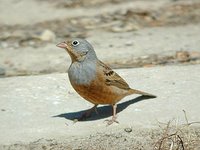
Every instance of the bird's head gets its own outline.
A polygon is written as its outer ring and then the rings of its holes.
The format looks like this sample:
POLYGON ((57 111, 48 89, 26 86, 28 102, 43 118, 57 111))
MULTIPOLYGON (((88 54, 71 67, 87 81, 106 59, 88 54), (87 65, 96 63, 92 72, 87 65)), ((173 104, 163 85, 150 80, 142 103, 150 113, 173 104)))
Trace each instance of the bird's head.
POLYGON ((96 54, 91 44, 87 41, 83 39, 76 38, 68 41, 66 41, 62 42, 58 44, 57 45, 57 46, 66 50, 69 54, 72 60, 72 62, 78 61, 79 62, 87 60, 95 60, 97 58, 96 55, 96 54))

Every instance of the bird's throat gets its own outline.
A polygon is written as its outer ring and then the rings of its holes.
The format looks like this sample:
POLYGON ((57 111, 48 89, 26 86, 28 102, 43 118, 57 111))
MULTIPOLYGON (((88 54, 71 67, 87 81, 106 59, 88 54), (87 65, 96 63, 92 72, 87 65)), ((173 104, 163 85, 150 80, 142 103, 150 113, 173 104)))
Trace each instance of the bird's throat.
POLYGON ((79 62, 75 61, 77 62, 72 62, 72 63, 68 71, 69 78, 72 83, 72 81, 76 84, 85 85, 89 84, 95 79, 96 73, 96 65, 95 61, 94 63, 90 63, 83 61, 84 62, 79 62))
POLYGON ((85 60, 86 56, 86 54, 84 53, 78 53, 74 51, 68 50, 67 48, 67 51, 71 58, 72 62, 73 63, 77 61, 80 62, 85 60))

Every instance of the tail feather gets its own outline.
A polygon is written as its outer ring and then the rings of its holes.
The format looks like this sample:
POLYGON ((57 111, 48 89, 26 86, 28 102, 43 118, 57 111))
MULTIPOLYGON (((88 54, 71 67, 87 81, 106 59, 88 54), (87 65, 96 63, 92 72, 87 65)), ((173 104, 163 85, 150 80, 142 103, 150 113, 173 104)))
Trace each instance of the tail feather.
POLYGON ((151 98, 155 98, 158 97, 152 94, 147 93, 139 90, 134 89, 130 89, 129 92, 129 94, 139 94, 144 96, 153 97, 151 98))

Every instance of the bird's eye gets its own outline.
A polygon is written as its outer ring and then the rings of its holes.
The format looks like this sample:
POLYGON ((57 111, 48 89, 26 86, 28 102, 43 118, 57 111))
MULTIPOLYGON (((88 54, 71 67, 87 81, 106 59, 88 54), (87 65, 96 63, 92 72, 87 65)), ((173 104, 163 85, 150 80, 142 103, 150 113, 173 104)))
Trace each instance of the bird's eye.
POLYGON ((79 42, 76 40, 75 39, 72 43, 73 46, 75 46, 79 45, 79 42))

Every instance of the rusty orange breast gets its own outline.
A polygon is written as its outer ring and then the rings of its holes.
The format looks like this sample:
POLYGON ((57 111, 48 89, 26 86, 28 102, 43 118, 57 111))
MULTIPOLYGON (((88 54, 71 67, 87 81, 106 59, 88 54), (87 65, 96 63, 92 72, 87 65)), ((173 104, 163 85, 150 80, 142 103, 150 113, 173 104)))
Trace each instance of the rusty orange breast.
POLYGON ((71 82, 71 83, 73 87, 79 95, 83 97, 85 99, 94 104, 114 104, 118 102, 120 100, 125 96, 126 96, 124 90, 118 88, 113 86, 109 86, 105 84, 104 78, 100 75, 98 74, 94 80, 93 80, 88 84, 83 84, 81 85, 74 82, 71 82))

